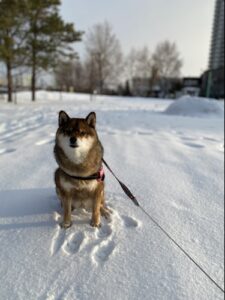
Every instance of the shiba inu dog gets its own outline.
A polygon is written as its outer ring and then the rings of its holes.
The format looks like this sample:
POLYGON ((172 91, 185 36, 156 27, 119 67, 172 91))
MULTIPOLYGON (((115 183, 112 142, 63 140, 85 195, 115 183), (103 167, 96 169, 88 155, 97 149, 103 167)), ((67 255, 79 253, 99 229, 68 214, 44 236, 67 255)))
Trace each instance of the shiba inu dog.
POLYGON ((102 166, 102 162, 104 150, 96 132, 96 114, 93 112, 88 115, 85 119, 70 118, 66 112, 62 111, 59 114, 59 127, 57 131, 56 136, 54 152, 56 161, 59 167, 55 173, 56 192, 61 202, 63 209, 63 221, 60 227, 68 228, 72 225, 71 218, 71 213, 73 209, 82 208, 92 211, 91 226, 96 227, 100 227, 100 217, 101 215, 108 218, 110 213, 105 204, 104 191, 104 172, 102 166))

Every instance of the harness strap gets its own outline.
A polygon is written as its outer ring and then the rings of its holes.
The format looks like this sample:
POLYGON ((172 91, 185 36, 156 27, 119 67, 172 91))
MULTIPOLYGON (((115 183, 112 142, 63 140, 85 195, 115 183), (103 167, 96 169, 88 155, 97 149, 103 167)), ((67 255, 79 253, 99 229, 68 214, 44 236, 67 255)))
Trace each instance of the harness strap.
POLYGON ((100 171, 90 176, 85 177, 77 176, 73 176, 66 173, 69 176, 74 179, 79 180, 87 181, 92 180, 97 180, 99 182, 103 182, 105 179, 105 174, 103 168, 103 167, 99 170, 100 171))

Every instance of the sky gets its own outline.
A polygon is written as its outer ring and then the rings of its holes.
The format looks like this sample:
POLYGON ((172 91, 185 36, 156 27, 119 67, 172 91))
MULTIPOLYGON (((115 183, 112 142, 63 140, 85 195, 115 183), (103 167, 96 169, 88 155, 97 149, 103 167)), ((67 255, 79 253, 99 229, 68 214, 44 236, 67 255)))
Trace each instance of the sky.
MULTIPOLYGON (((208 65, 215 0, 62 0, 61 14, 66 21, 75 23, 75 27, 79 30, 87 32, 94 24, 101 22, 108 21, 112 26, 121 43, 124 54, 127 54, 132 47, 139 48, 146 46, 153 52, 157 44, 166 39, 176 43, 184 63, 182 71, 183 76, 198 76, 206 69, 208 65)), ((84 47, 82 43, 80 45, 76 44, 76 48, 82 57, 84 53, 84 47)))

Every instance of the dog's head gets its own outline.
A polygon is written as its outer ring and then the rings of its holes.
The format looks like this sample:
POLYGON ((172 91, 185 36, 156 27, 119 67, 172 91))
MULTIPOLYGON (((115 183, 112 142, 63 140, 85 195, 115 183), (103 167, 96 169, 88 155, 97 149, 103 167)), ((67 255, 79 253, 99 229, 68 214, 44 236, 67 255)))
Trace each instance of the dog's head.
POLYGON ((63 150, 66 155, 71 159, 76 157, 81 163, 81 159, 84 159, 86 155, 92 147, 97 138, 96 127, 96 113, 92 112, 84 119, 74 118, 70 118, 66 112, 62 111, 59 114, 59 126, 56 137, 56 141, 63 150))

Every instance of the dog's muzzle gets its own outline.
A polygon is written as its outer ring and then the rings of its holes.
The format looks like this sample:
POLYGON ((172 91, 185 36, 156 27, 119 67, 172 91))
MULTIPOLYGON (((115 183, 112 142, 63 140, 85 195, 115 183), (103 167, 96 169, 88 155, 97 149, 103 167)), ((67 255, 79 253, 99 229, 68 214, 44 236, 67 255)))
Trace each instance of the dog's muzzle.
POLYGON ((70 140, 70 147, 75 148, 77 148, 78 147, 77 140, 75 137, 71 137, 70 140))

